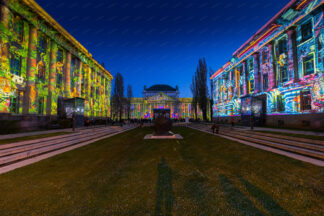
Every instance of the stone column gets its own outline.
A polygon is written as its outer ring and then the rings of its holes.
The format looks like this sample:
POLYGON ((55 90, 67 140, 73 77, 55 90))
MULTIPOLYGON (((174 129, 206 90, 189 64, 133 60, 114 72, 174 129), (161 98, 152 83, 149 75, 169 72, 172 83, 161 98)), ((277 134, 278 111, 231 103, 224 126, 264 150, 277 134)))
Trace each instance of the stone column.
POLYGON ((23 114, 33 113, 34 115, 36 112, 36 104, 37 100, 36 95, 36 87, 35 83, 36 79, 37 61, 37 29, 35 26, 31 25, 30 24, 29 41, 28 53, 27 62, 27 72, 26 70, 27 78, 26 89, 25 91, 23 103, 23 114))
POLYGON ((244 95, 245 97, 248 93, 248 82, 247 77, 248 79, 247 72, 248 74, 247 67, 247 62, 245 61, 242 63, 243 67, 243 81, 244 95))
POLYGON ((48 83, 48 93, 46 109, 46 115, 50 116, 51 114, 52 116, 52 110, 54 114, 57 107, 57 96, 55 92, 56 86, 56 63, 57 49, 57 45, 55 41, 53 40, 51 40, 50 60, 49 80, 48 83))
POLYGON ((66 65, 64 73, 64 96, 66 97, 70 97, 71 93, 71 79, 70 75, 71 71, 71 52, 68 51, 66 55, 66 65))
POLYGON ((259 53, 255 53, 253 54, 254 62, 254 81, 255 89, 254 87, 255 93, 261 92, 260 91, 260 64, 259 55, 260 57, 259 53))
POLYGON ((81 60, 77 60, 79 61, 78 70, 78 85, 77 89, 78 93, 78 97, 81 97, 81 93, 82 89, 81 90, 82 76, 83 64, 81 60))
POLYGON ((296 39, 297 37, 295 28, 292 28, 287 31, 288 39, 288 64, 289 80, 295 79, 294 80, 296 83, 298 80, 298 72, 297 47, 297 43, 296 39))
POLYGON ((91 81, 92 83, 91 76, 92 70, 89 66, 86 74, 86 81, 87 85, 86 94, 86 98, 88 102, 89 106, 89 110, 88 111, 89 115, 93 116, 92 115, 92 108, 91 101, 92 103, 91 92, 91 81))
MULTIPOLYGON (((0 59, 0 69, 9 73, 10 69, 9 56, 9 45, 6 39, 8 39, 8 35, 4 34, 1 38, 0 36, 0 59)), ((0 3, 1 8, 0 15, 0 21, 4 28, 8 31, 9 19, 10 11, 8 7, 8 0, 1 0, 0 3)))

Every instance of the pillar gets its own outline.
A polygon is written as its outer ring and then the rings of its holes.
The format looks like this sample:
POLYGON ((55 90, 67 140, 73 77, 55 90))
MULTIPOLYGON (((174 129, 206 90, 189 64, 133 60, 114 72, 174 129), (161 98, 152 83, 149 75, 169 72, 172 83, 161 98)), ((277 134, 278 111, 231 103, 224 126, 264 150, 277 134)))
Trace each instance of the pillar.
POLYGON ((254 62, 254 81, 255 89, 254 87, 255 91, 253 92, 257 93, 260 92, 260 64, 259 53, 255 53, 253 54, 254 62))
POLYGON ((83 64, 81 60, 77 60, 79 61, 78 70, 78 85, 77 87, 78 97, 81 97, 81 93, 82 89, 81 90, 82 76, 83 64))
MULTIPOLYGON (((0 54, 1 61, 0 64, 0 69, 9 73, 10 69, 9 58, 9 51, 8 36, 4 34, 0 37, 0 43, 1 47, 0 54)), ((1 0, 0 3, 1 8, 0 15, 0 21, 4 28, 8 30, 9 20, 10 11, 8 7, 8 1, 6 0, 1 0)))
POLYGON ((244 96, 248 94, 248 75, 247 66, 247 62, 245 61, 242 63, 243 67, 243 77, 244 75, 243 80, 244 96))
POLYGON ((69 50, 66 55, 66 65, 64 73, 64 96, 66 97, 70 97, 71 93, 71 77, 70 79, 71 71, 71 53, 69 50))
POLYGON ((57 111, 57 95, 55 94, 56 82, 56 63, 57 49, 57 45, 55 41, 53 40, 51 40, 50 59, 49 82, 48 80, 48 92, 46 110, 46 115, 50 116, 53 112, 54 114, 56 109, 57 111))
POLYGON ((295 79, 294 80, 296 83, 298 80, 298 68, 297 49, 297 43, 296 39, 297 37, 295 28, 292 28, 287 31, 288 39, 288 64, 289 80, 295 79))
POLYGON ((27 72, 26 70, 27 78, 26 89, 25 91, 23 103, 23 114, 29 114, 27 113, 35 114, 36 112, 36 104, 37 100, 36 95, 36 87, 35 83, 36 79, 37 61, 37 28, 31 24, 29 34, 29 45, 28 49, 27 66, 27 72))

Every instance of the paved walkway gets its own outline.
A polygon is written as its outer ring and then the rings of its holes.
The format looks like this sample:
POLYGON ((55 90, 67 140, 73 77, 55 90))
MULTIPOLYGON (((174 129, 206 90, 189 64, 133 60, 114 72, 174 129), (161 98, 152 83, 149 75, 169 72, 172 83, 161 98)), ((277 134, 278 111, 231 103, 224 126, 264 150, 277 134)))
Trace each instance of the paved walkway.
MULTIPOLYGON (((254 130, 257 131, 265 131, 276 132, 285 133, 298 134, 307 135, 320 136, 324 136, 324 132, 308 131, 301 130, 285 129, 276 128, 258 127, 254 127, 254 130)), ((249 127, 240 127, 248 130, 251 128, 249 127)))
MULTIPOLYGON (((284 133, 298 134, 307 135, 320 136, 324 136, 324 130, 323 132, 311 131, 299 130, 289 129, 277 128, 259 127, 254 127, 254 130, 257 131, 268 131, 284 133)), ((250 130, 250 127, 244 126, 235 126, 235 128, 250 130)), ((231 127, 231 125, 227 124, 219 124, 219 125, 227 127, 231 127)), ((206 123, 210 125, 213 123, 206 123)))
MULTIPOLYGON (((68 128, 66 129, 62 129, 46 130, 36 131, 21 133, 10 134, 4 135, 0 135, 0 140, 16 138, 23 137, 33 136, 38 135, 54 133, 63 132, 72 132, 72 128, 68 128)), ((93 126, 77 128, 76 127, 76 131, 78 131, 86 129, 101 127, 104 127, 104 125, 100 125, 93 127, 93 126)))

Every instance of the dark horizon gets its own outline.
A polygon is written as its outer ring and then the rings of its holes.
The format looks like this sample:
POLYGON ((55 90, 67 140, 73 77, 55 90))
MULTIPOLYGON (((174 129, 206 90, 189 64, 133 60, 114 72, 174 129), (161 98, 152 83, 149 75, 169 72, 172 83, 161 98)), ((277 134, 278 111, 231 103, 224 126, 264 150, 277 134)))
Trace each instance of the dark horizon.
POLYGON ((155 84, 166 84, 174 87, 178 84, 182 97, 191 97, 190 86, 192 76, 195 71, 199 58, 205 57, 209 68, 216 70, 225 64, 236 50, 281 9, 290 1, 274 0, 270 2, 263 0, 257 2, 250 0, 243 2, 239 0, 232 0, 227 2, 206 0, 202 1, 177 1, 159 2, 143 1, 139 2, 127 1, 107 1, 94 0, 90 2, 83 0, 74 1, 60 0, 35 0, 72 35, 93 54, 94 58, 99 62, 104 62, 106 68, 114 75, 118 72, 124 76, 125 87, 131 83, 135 97, 141 97, 144 85, 148 87, 155 84))

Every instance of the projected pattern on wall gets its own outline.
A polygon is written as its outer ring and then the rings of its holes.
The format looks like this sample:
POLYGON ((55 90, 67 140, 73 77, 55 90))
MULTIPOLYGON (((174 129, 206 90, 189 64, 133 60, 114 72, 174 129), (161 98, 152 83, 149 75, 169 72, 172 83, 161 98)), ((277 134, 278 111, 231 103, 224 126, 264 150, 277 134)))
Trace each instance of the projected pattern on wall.
POLYGON ((211 78, 215 86, 213 96, 215 103, 213 107, 214 113, 214 117, 231 116, 240 115, 249 111, 242 109, 241 103, 248 97, 264 97, 266 101, 266 111, 267 115, 280 115, 310 113, 319 113, 324 112, 324 76, 323 72, 324 50, 323 7, 322 9, 323 2, 319 0, 305 1, 297 1, 293 0, 265 27, 258 32, 246 43, 234 53, 232 59, 216 72, 211 78))
POLYGON ((58 97, 72 98, 73 97, 81 97, 85 99, 85 115, 98 117, 100 116, 105 117, 110 115, 111 74, 93 59, 90 53, 33 1, 19 0, 10 0, 1 5, 0 40, 0 55, 1 59, 0 64, 0 113, 25 114, 56 115, 58 97))

